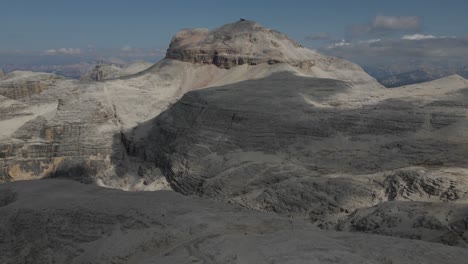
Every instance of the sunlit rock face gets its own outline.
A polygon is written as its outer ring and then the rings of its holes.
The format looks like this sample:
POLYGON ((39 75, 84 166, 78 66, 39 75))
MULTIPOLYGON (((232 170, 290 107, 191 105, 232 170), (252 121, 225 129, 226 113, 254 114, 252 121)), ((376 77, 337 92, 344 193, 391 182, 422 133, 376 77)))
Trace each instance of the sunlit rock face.
POLYGON ((0 120, 1 124, 0 141, 0 181, 30 180, 51 177, 65 176, 86 182, 94 182, 91 176, 111 166, 111 158, 117 150, 112 148, 114 134, 113 130, 103 128, 115 126, 111 109, 91 96, 86 96, 81 92, 86 88, 80 88, 80 82, 49 74, 26 72, 14 72, 7 75, 0 83, 0 111, 4 114, 0 120), (111 140, 104 140, 107 136, 111 140))

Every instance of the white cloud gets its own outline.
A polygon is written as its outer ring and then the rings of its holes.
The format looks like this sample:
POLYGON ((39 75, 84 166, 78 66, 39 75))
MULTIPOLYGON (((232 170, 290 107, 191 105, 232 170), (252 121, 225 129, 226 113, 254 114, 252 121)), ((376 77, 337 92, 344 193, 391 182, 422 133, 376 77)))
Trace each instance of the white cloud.
POLYGON ((422 20, 420 17, 414 16, 391 16, 377 15, 373 20, 363 24, 350 25, 347 29, 347 38, 352 39, 359 38, 367 36, 382 36, 391 35, 395 33, 402 32, 408 33, 411 32, 417 32, 421 28, 422 20))
POLYGON ((44 51, 45 54, 50 55, 78 55, 82 53, 82 50, 78 48, 61 48, 59 49, 51 49, 44 51))
POLYGON ((404 40, 417 40, 434 39, 442 39, 453 38, 457 38, 454 36, 438 36, 430 35, 418 34, 414 34, 412 35, 405 35, 401 38, 404 40))
POLYGON ((338 47, 340 47, 352 45, 351 43, 347 42, 343 39, 339 42, 337 42, 332 44, 327 47, 327 48, 332 49, 338 47))
MULTIPOLYGON (((319 50, 327 55, 338 57, 352 61, 366 67, 385 66, 391 62, 399 66, 391 70, 400 71, 407 71, 416 64, 424 66, 424 65, 442 67, 448 67, 460 65, 465 65, 468 60, 468 38, 458 37, 440 37, 436 36, 433 38, 425 38, 419 40, 397 39, 384 39, 375 43, 363 43, 357 42, 351 45, 344 45, 326 48, 319 50)), ((413 37, 410 39, 417 39, 417 37, 413 37)))
POLYGON ((57 50, 55 49, 48 49, 50 50, 46 50, 43 52, 49 55, 53 55, 57 53, 57 50))
POLYGON ((380 39, 371 39, 367 40, 359 41, 359 43, 369 43, 367 44, 379 42, 382 40, 380 39))
POLYGON ((401 38, 404 40, 417 40, 428 39, 432 39, 437 38, 433 35, 416 34, 411 34, 413 35, 405 35, 401 38))

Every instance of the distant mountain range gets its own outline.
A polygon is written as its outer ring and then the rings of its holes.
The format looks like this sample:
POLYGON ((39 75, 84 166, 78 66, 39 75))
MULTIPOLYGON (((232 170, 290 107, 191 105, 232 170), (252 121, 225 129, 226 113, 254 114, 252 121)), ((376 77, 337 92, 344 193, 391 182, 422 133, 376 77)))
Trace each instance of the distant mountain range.
POLYGON ((135 51, 126 52, 122 51, 115 51, 89 52, 84 52, 81 54, 72 55, 62 54, 56 54, 50 55, 36 52, 34 53, 0 53, 0 68, 5 74, 14 71, 27 71, 51 73, 69 78, 78 79, 92 71, 96 65, 107 64, 126 66, 130 65, 136 62, 147 61, 153 63, 160 60, 164 54, 163 50, 159 51, 148 51, 135 49, 135 51))
POLYGON ((40 65, 22 64, 24 65, 11 64, 1 65, 1 67, 5 73, 15 71, 26 71, 41 72, 52 73, 58 75, 76 79, 81 77, 84 74, 90 71, 94 67, 94 63, 82 62, 78 63, 59 65, 40 65))
POLYGON ((401 73, 393 74, 390 68, 387 69, 387 71, 384 69, 366 69, 367 72, 375 78, 383 85, 386 87, 391 88, 420 83, 426 82, 434 80, 452 75, 457 74, 466 78, 468 77, 468 66, 460 68, 421 68, 411 71, 401 73))

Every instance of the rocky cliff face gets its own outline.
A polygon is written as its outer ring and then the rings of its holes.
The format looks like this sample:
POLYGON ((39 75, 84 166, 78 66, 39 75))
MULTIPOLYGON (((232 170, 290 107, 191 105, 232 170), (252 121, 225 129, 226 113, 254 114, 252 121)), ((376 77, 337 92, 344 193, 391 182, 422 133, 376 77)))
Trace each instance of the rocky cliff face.
MULTIPOLYGON (((92 184, 95 180, 94 176, 109 168, 112 156, 117 155, 118 148, 112 147, 112 140, 115 131, 102 131, 103 127, 114 125, 110 113, 97 102, 89 102, 81 101, 82 106, 76 106, 72 109, 67 109, 59 103, 58 109, 51 113, 49 117, 37 117, 19 127, 11 136, 12 140, 0 144, 0 152, 2 156, 0 177, 7 181, 16 180, 37 179, 47 177, 65 177, 92 184), (72 111, 80 111, 79 117, 72 111), (102 140, 107 138, 111 140, 102 140)), ((71 103, 65 107, 72 107, 71 103)))
POLYGON ((112 167, 111 161, 116 162, 115 156, 122 158, 123 152, 119 157, 119 147, 113 145, 116 127, 115 118, 111 108, 103 104, 93 95, 82 93, 83 87, 76 81, 63 78, 48 74, 25 72, 13 72, 0 82, 0 92, 4 98, 0 110, 5 113, 0 120, 1 124, 0 143, 0 182, 8 181, 38 179, 46 177, 67 177, 86 182, 95 182, 95 177, 112 167))
POLYGON ((55 75, 49 74, 26 72, 13 72, 13 73, 6 75, 0 83, 0 95, 4 96, 13 100, 17 100, 21 101, 32 99, 30 98, 34 96, 40 94, 47 89, 55 85, 57 81, 58 81, 64 78, 55 75))

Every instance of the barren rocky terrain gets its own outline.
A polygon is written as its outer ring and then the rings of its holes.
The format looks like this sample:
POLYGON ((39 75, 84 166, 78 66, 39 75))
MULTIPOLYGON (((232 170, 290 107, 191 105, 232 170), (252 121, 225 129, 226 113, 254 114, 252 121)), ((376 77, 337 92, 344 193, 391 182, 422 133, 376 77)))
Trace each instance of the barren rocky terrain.
POLYGON ((290 263, 462 263, 468 256, 466 249, 412 240, 372 235, 317 230, 304 220, 279 216, 271 213, 262 213, 232 205, 214 202, 194 197, 185 197, 172 191, 146 192, 126 192, 61 180, 42 180, 33 182, 17 182, 0 185, 0 262, 5 263, 269 263, 273 262, 290 263))
POLYGON ((463 263, 468 245, 468 169, 466 161, 468 157, 468 80, 455 75, 425 83, 386 89, 355 64, 306 49, 283 34, 250 21, 243 20, 212 30, 202 29, 184 30, 175 35, 163 60, 148 68, 135 66, 127 75, 105 67, 96 69, 87 80, 72 80, 50 74, 13 71, 0 79, 0 158, 0 231, 0 252, 4 263, 103 263, 228 263, 463 263), (76 182, 45 178, 70 179, 92 185, 82 185, 76 182))

